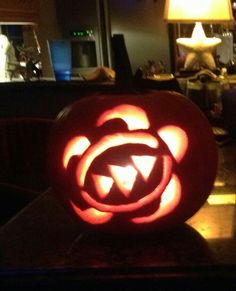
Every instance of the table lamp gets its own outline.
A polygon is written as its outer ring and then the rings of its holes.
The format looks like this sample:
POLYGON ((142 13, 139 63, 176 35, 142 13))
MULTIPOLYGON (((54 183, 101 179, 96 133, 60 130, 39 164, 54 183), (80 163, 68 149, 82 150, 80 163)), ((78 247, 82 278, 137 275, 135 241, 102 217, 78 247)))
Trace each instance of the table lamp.
POLYGON ((210 69, 215 69, 216 65, 212 53, 216 46, 221 43, 221 39, 214 37, 207 37, 202 26, 202 22, 211 24, 214 23, 224 23, 233 21, 232 9, 230 0, 166 0, 164 12, 164 19, 170 23, 191 23, 195 22, 195 26, 193 30, 191 38, 178 38, 176 41, 179 46, 185 48, 188 52, 185 62, 184 67, 187 70, 203 67, 210 69))

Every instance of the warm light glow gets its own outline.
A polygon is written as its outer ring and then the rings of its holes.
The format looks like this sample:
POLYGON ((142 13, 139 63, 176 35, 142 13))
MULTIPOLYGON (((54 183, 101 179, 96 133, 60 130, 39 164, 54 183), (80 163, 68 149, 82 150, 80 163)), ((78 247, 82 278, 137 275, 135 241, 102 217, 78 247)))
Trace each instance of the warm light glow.
MULTIPOLYGON (((98 194, 102 199, 106 197, 109 193, 114 183, 115 182, 118 187, 123 194, 128 198, 130 193, 133 188, 138 172, 133 166, 129 165, 125 167, 113 165, 108 165, 110 171, 113 178, 105 176, 92 174, 93 181, 95 186, 95 188, 98 194)), ((140 173, 144 178, 147 181, 157 159, 156 157, 148 156, 131 156, 132 159, 136 167, 140 173)))
POLYGON ((206 37, 206 36, 201 23, 197 22, 195 25, 191 38, 179 38, 176 40, 177 44, 183 47, 189 51, 189 52, 186 57, 185 63, 184 65, 185 69, 193 69, 195 65, 199 68, 203 66, 208 68, 212 70, 216 67, 215 62, 212 52, 216 47, 218 45, 222 42, 220 38, 212 37, 206 37))
POLYGON ((201 23, 199 22, 197 22, 193 30, 191 38, 179 38, 176 40, 177 44, 179 44, 185 48, 194 50, 199 51, 213 50, 215 46, 216 46, 221 43, 221 39, 220 38, 212 37, 206 37, 206 36, 201 23))
POLYGON ((113 147, 128 144, 144 144, 152 148, 158 148, 158 142, 156 138, 149 134, 140 132, 142 133, 127 133, 119 134, 119 133, 111 135, 104 136, 101 140, 94 145, 91 145, 89 149, 85 153, 82 157, 76 171, 77 182, 80 187, 83 187, 85 179, 86 174, 88 170, 95 158, 99 156, 107 150, 113 147))
MULTIPOLYGON (((179 202, 180 194, 180 188, 181 190, 180 182, 176 175, 173 175, 171 182, 168 185, 166 189, 162 195, 161 198, 160 208, 162 209, 166 209, 171 203, 172 205, 175 200, 175 204, 177 202, 176 199, 177 197, 179 202)), ((169 207, 168 210, 169 212, 169 207)))
POLYGON ((137 224, 144 223, 150 223, 166 215, 174 210, 177 206, 178 205, 181 198, 181 185, 179 180, 177 176, 173 175, 171 180, 162 195, 161 198, 160 206, 157 211, 152 214, 153 215, 142 217, 137 217, 132 219, 132 223, 133 222, 137 224))
POLYGON ((212 194, 208 197, 207 201, 209 204, 210 205, 235 205, 236 203, 236 194, 229 194, 226 193, 222 194, 212 194))
POLYGON ((163 171, 161 181, 156 188, 152 192, 135 202, 125 204, 117 205, 106 204, 98 202, 93 198, 85 191, 81 191, 81 195, 86 202, 93 207, 101 211, 106 212, 131 212, 140 208, 150 203, 162 195, 166 188, 166 186, 171 177, 172 165, 172 161, 170 157, 168 156, 163 156, 163 171))
POLYGON ((24 61, 20 61, 19 63, 21 67, 26 67, 26 62, 24 61))
POLYGON ((164 13, 164 19, 170 22, 193 22, 198 21, 212 23, 216 23, 228 21, 233 19, 231 4, 231 0, 170 0, 166 0, 166 3, 164 13))
POLYGON ((216 180, 214 183, 214 186, 217 187, 224 187, 225 186, 225 182, 223 181, 216 180))
POLYGON ((102 224, 106 223, 110 220, 112 219, 113 215, 112 213, 98 211, 98 210, 93 208, 89 208, 85 210, 82 210, 78 207, 71 201, 70 202, 70 203, 73 209, 76 213, 78 215, 85 221, 91 224, 102 224))
POLYGON ((129 131, 130 130, 143 129, 148 129, 150 126, 149 121, 144 110, 138 107, 131 105, 125 104, 113 108, 110 110, 105 111, 99 118, 96 125, 99 126, 103 125, 106 122, 113 119, 119 118, 123 120, 128 126, 129 131))
POLYGON ((179 162, 180 162, 185 155, 188 145, 188 139, 186 134, 185 131, 178 127, 174 126, 166 126, 161 128, 158 132, 159 135, 167 145, 170 151, 178 163, 179 162))
POLYGON ((204 238, 208 240, 215 239, 230 239, 234 236, 235 214, 235 205, 226 205, 228 206, 223 205, 211 206, 207 205, 201 208, 196 214, 187 221, 188 224, 199 232, 204 238))
POLYGON ((230 0, 166 0, 166 3, 164 13, 164 19, 169 22, 178 23, 196 23, 191 38, 181 38, 177 39, 177 43, 181 46, 185 48, 188 52, 184 66, 186 70, 197 68, 205 67, 213 70, 216 66, 212 52, 221 42, 221 39, 214 37, 210 38, 206 37, 202 26, 201 22, 216 23, 233 21, 232 9, 230 0))
MULTIPOLYGON (((192 37, 188 39, 187 37, 188 41, 189 39, 189 44, 193 44, 194 45, 196 44, 196 40, 198 41, 202 41, 203 43, 206 42, 214 40, 216 38, 206 38, 206 36, 202 26, 201 22, 196 22, 195 26, 192 33, 192 37), (195 42, 195 43, 193 42, 194 40, 195 42)), ((178 39, 177 42, 178 44, 178 39)))
POLYGON ((152 171, 157 159, 156 157, 143 155, 144 156, 131 156, 132 159, 134 164, 139 171, 141 175, 142 175, 145 180, 146 181, 147 181, 152 171))
POLYGON ((83 154, 90 145, 90 143, 88 139, 86 137, 82 136, 78 136, 69 141, 65 148, 63 156, 63 164, 64 168, 67 168, 70 158, 75 155, 79 156, 83 154))
POLYGON ((109 168, 114 179, 116 183, 116 184, 122 193, 127 197, 129 197, 129 195, 132 189, 136 179, 137 173, 137 172, 133 167, 129 165, 125 167, 110 165, 109 168))
POLYGON ((110 177, 99 175, 95 175, 93 174, 92 176, 95 187, 96 190, 101 199, 104 199, 109 193, 111 189, 114 182, 114 180, 110 177))
POLYGON ((77 183, 80 189, 80 195, 91 208, 82 211, 75 203, 70 202, 74 210, 83 220, 93 224, 100 224, 108 222, 112 218, 113 213, 132 212, 138 210, 151 203, 158 203, 156 211, 151 215, 144 217, 136 217, 132 219, 132 223, 146 223, 151 222, 172 212, 179 203, 181 196, 181 185, 177 176, 172 173, 173 158, 178 162, 182 160, 188 148, 188 138, 184 130, 176 126, 172 125, 163 127, 156 132, 159 136, 168 147, 173 157, 167 154, 159 157, 147 155, 131 155, 131 163, 125 166, 110 164, 107 165, 110 172, 110 177, 102 175, 91 174, 92 180, 97 194, 100 199, 105 199, 111 191, 112 187, 116 186, 127 199, 127 203, 119 204, 106 203, 99 201, 84 189, 86 176, 94 160, 102 154, 113 148, 125 145, 144 145, 156 150, 159 146, 158 137, 143 131, 150 128, 149 121, 144 110, 135 106, 126 104, 115 107, 110 110, 106 111, 98 118, 96 126, 101 126, 106 122, 118 118, 122 119, 126 123, 129 130, 134 132, 127 132, 115 133, 101 137, 95 144, 91 144, 89 140, 83 136, 76 136, 69 141, 65 148, 63 156, 63 164, 65 168, 68 166, 69 161, 72 156, 76 155, 80 157, 76 170, 76 177, 77 183), (140 193, 140 198, 135 201, 129 202, 128 199, 134 187, 138 173, 142 176, 146 183, 147 182, 153 170, 158 159, 162 159, 162 176, 155 189, 148 194, 143 195, 140 193), (141 131, 136 131, 141 128, 141 131))

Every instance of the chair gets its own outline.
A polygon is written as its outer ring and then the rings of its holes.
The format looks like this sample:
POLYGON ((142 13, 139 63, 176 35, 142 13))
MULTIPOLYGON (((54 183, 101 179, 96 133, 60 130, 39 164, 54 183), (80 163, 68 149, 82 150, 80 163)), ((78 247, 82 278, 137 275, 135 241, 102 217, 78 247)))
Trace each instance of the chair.
POLYGON ((23 207, 38 196, 43 191, 47 188, 49 184, 47 174, 46 164, 47 158, 47 140, 51 126, 54 121, 46 119, 22 117, 18 118, 0 119, 0 193, 1 197, 0 208, 0 224, 4 223, 23 207))

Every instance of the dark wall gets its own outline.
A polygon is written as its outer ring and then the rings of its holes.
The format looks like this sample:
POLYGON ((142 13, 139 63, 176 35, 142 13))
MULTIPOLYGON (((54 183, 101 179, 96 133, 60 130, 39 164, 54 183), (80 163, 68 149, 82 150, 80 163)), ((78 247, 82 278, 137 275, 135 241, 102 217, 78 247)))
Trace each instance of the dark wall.
POLYGON ((55 0, 56 10, 56 14, 58 19, 58 23, 62 33, 63 37, 70 37, 70 31, 74 29, 85 29, 91 27, 95 30, 97 26, 96 9, 96 1, 94 0, 79 1, 75 0, 66 0, 66 4, 64 0, 55 0))
POLYGON ((98 94, 99 92, 108 93, 113 91, 114 86, 110 85, 103 85, 80 82, 65 82, 43 81, 37 82, 27 82, 4 83, 0 84, 0 118, 29 116, 32 117, 55 118, 64 107, 80 99, 93 94, 98 94))
MULTIPOLYGON (((99 94, 114 94, 127 92, 125 85, 125 83, 98 83, 79 81, 58 81, 37 81, 33 82, 18 82, 0 83, 0 118, 17 117, 37 117, 54 119, 64 107, 76 101, 89 96, 99 94)), ((172 90, 182 93, 176 78, 171 80, 159 82, 150 80, 137 80, 133 85, 136 92, 140 91, 141 92, 148 90, 172 90)))
MULTIPOLYGON (((108 0, 111 30, 111 34, 124 34, 133 72, 135 72, 140 65, 147 64, 148 60, 152 60, 157 63, 161 60, 166 66, 167 70, 170 71, 170 59, 169 40, 168 27, 163 18, 165 0, 108 0)), ((96 0, 67 0, 65 5, 65 0, 55 0, 58 21, 63 37, 69 37, 70 30, 77 29, 82 29, 90 27, 94 29, 95 39, 99 40, 97 23, 98 23, 96 7, 96 0)))

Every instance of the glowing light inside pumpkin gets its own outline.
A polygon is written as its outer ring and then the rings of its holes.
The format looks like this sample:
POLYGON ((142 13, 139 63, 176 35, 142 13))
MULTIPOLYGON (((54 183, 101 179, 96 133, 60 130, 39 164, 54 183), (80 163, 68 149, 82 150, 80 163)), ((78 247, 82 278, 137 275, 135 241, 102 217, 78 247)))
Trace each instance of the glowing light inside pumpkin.
MULTIPOLYGON (((80 195, 91 208, 82 211, 74 202, 70 201, 73 209, 83 220, 93 224, 102 224, 107 222, 112 219, 114 213, 127 212, 132 212, 141 208, 150 203, 157 203, 157 210, 152 214, 141 217, 136 217, 130 220, 136 224, 153 222, 155 220, 166 215, 174 210, 179 203, 181 196, 181 185, 177 176, 172 173, 172 159, 174 158, 178 163, 182 160, 188 148, 188 139, 185 131, 178 127, 173 125, 169 125, 157 130, 159 136, 167 145, 173 157, 170 157, 169 154, 162 156, 163 162, 162 176, 160 182, 152 192, 136 201, 119 204, 105 204, 98 201, 84 190, 86 176, 88 171, 94 160, 109 149, 128 144, 141 145, 145 145, 150 148, 157 149, 159 145, 158 138, 149 133, 141 131, 115 133, 103 136, 97 143, 93 144, 84 136, 77 136, 70 140, 66 146, 63 155, 63 167, 67 168, 70 158, 76 155, 81 157, 76 169, 76 177, 77 183, 80 188, 80 195)), ((131 164, 126 166, 111 165, 107 165, 110 172, 110 177, 102 175, 91 174, 96 192, 100 199, 105 199, 109 194, 114 184, 118 187, 121 193, 128 199, 134 186, 138 172, 147 183, 156 163, 158 158, 156 156, 142 155, 133 155, 131 158, 131 164)), ((106 122, 118 118, 124 121, 130 131, 139 130, 145 130, 150 128, 150 123, 144 110, 135 106, 126 104, 117 106, 104 112, 98 119, 96 125, 97 127, 101 126, 106 122)))
POLYGON ((163 156, 163 169, 161 181, 153 191, 147 195, 141 198, 137 201, 125 204, 116 205, 108 204, 101 203, 97 201, 92 197, 85 191, 81 191, 81 195, 84 200, 90 205, 95 208, 101 211, 108 212, 131 212, 140 208, 152 202, 159 197, 160 197, 165 190, 169 180, 170 180, 171 176, 172 166, 172 161, 170 157, 168 156, 163 156))
POLYGON ((145 111, 138 107, 132 105, 124 104, 111 109, 104 112, 99 118, 96 125, 99 126, 103 125, 106 122, 110 120, 118 118, 124 120, 126 124, 127 124, 130 131, 138 129, 148 129, 150 126, 149 121, 145 112, 145 111))
POLYGON ((162 217, 173 211, 174 208, 178 205, 181 198, 181 185, 179 180, 177 176, 173 175, 171 180, 170 182, 161 196, 161 201, 159 209, 155 212, 149 216, 132 218, 132 222, 136 224, 145 223, 149 223, 154 221, 161 217, 162 217))
POLYGON ((151 173, 156 162, 157 158, 153 156, 133 156, 131 157, 134 163, 134 164, 137 168, 145 180, 147 181, 151 173))
POLYGON ((186 134, 185 131, 178 127, 174 126, 170 125, 172 126, 165 126, 158 130, 159 135, 162 139, 168 146, 170 151, 178 163, 179 162, 180 162, 185 155, 186 151, 188 147, 188 139, 186 134))
POLYGON ((82 136, 78 136, 69 141, 69 142, 66 146, 64 151, 63 158, 63 164, 64 168, 67 168, 68 164, 69 161, 72 156, 77 155, 79 156, 83 154, 90 145, 90 142, 86 137, 82 136))
POLYGON ((99 175, 95 175, 93 174, 92 176, 95 187, 97 192, 101 199, 105 198, 109 193, 111 189, 114 182, 114 180, 110 177, 99 175))
MULTIPOLYGON (((108 165, 110 171, 113 178, 101 175, 92 174, 92 176, 96 191, 101 199, 106 198, 109 193, 114 183, 115 182, 118 187, 123 194, 128 198, 136 179, 138 172, 133 166, 129 165, 125 167, 113 165, 108 165)), ((131 160, 132 159, 136 167, 144 178, 147 181, 157 159, 156 157, 148 156, 131 156, 131 160)))
POLYGON ((89 208, 85 210, 82 210, 78 207, 71 201, 70 202, 72 208, 83 220, 91 224, 102 224, 106 223, 110 220, 112 219, 113 215, 112 213, 104 212, 102 212, 94 208, 89 208))
MULTIPOLYGON (((181 190, 180 182, 177 176, 175 175, 173 175, 172 179, 168 185, 166 189, 162 195, 161 198, 160 208, 164 209, 165 208, 171 204, 172 205, 178 202, 180 197, 180 188, 181 190)), ((170 212, 170 209, 169 210, 170 212)))
POLYGON ((77 168, 76 173, 77 180, 79 187, 84 187, 85 177, 88 170, 95 158, 96 158, 110 148, 122 145, 129 144, 145 144, 152 148, 158 148, 158 142, 156 138, 149 134, 141 132, 136 133, 127 133, 108 135, 104 137, 98 142, 94 145, 91 145, 82 157, 80 162, 77 168))
POLYGON ((129 165, 125 167, 110 165, 109 167, 112 175, 114 178, 116 182, 116 184, 122 193, 127 197, 129 197, 129 195, 132 189, 136 179, 137 173, 137 172, 133 167, 129 165))

